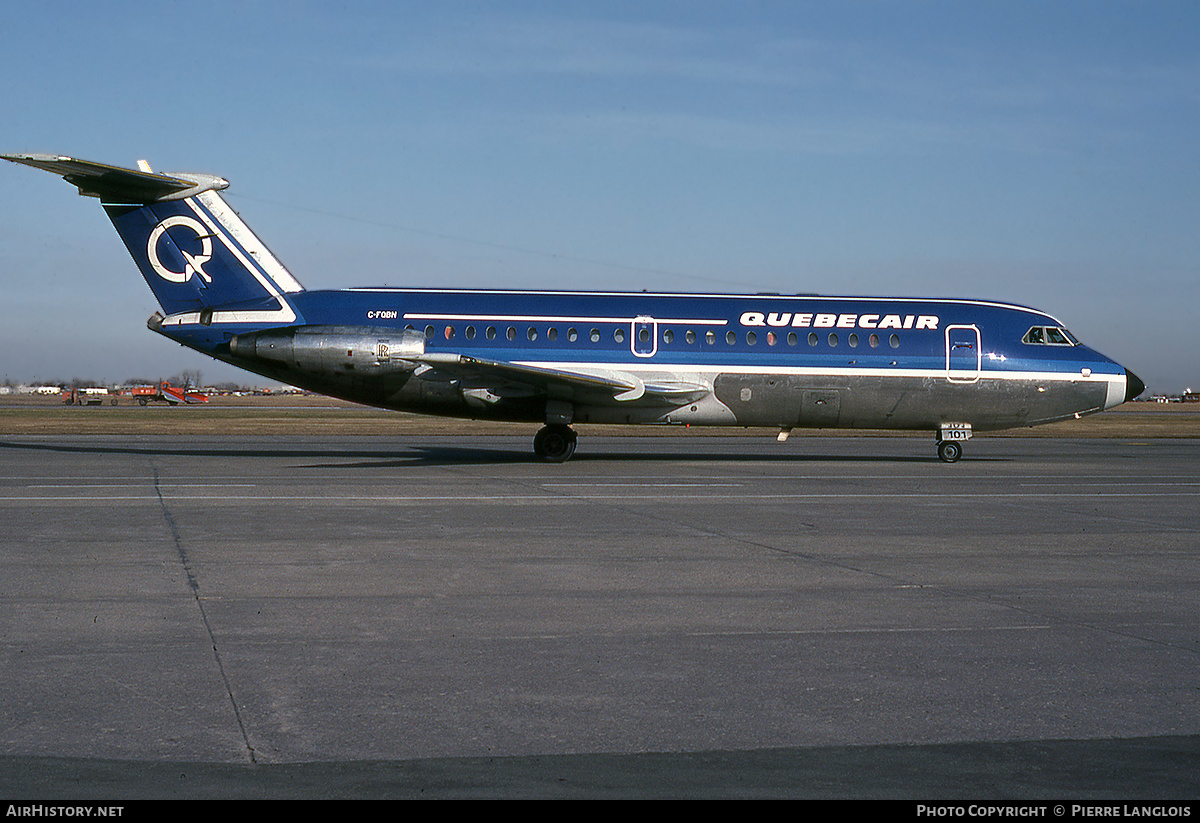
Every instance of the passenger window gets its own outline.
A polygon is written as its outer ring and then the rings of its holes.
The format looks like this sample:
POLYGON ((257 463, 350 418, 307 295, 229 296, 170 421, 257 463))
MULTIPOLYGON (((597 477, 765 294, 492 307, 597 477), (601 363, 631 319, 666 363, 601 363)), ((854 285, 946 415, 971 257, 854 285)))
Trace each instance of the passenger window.
POLYGON ((869 337, 869 344, 871 348, 875 348, 879 346, 880 342, 880 337, 876 334, 872 333, 869 337))
POLYGON ((859 342, 857 334, 851 333, 848 338, 848 345, 853 348, 856 348, 859 342))
POLYGON ((535 327, 529 327, 527 331, 527 336, 528 340, 532 342, 537 340, 538 335, 537 331, 535 327))
POLYGON ((488 340, 495 340, 497 333, 495 327, 487 327, 485 335, 488 340))
POLYGON ((619 327, 614 331, 614 338, 615 342, 620 343, 624 342, 625 338, 625 333, 623 328, 619 327))
POLYGON ((663 340, 665 344, 669 344, 673 342, 673 334, 672 330, 668 329, 663 331, 663 340))
POLYGON ((600 338, 600 333, 598 329, 592 328, 590 331, 590 341, 594 343, 599 342, 600 338))
POLYGON ((787 340, 789 346, 793 346, 797 345, 798 341, 798 335, 794 332, 789 332, 787 340))
POLYGON ((465 328, 465 335, 468 340, 474 340, 476 333, 476 329, 470 325, 465 328))
POLYGON ((694 330, 688 330, 685 335, 685 339, 688 344, 694 344, 696 340, 696 336, 694 330))
POLYGON ((891 348, 896 349, 900 346, 900 337, 896 334, 892 334, 889 338, 889 344, 891 348))
POLYGON ((577 341, 578 337, 578 332, 574 327, 569 328, 567 333, 568 341, 573 343, 577 341))
POLYGON ((839 342, 838 334, 834 333, 830 333, 828 337, 828 343, 830 347, 837 347, 839 342))
POLYGON ((818 336, 815 332, 811 332, 808 336, 808 342, 811 347, 817 346, 818 342, 818 336))
POLYGON ((708 330, 705 335, 706 341, 709 345, 715 344, 716 338, 715 332, 711 330, 708 330))
POLYGON ((732 331, 728 331, 726 335, 726 340, 728 345, 734 345, 736 341, 736 333, 732 331))
POLYGON ((506 331, 506 336, 509 341, 514 341, 516 338, 516 331, 514 327, 508 327, 506 331))
POLYGON ((550 327, 547 331, 547 339, 552 342, 557 340, 558 333, 556 328, 550 327))

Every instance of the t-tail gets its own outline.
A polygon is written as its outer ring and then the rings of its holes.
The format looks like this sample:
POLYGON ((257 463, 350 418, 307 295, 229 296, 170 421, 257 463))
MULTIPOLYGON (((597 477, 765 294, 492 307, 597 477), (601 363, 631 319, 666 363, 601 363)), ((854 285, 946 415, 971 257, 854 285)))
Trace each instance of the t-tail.
POLYGON ((4 159, 56 173, 78 188, 80 195, 98 197, 160 305, 168 323, 294 323, 299 317, 289 296, 304 289, 218 193, 230 184, 222 178, 203 174, 155 174, 143 161, 138 169, 129 169, 54 155, 3 155, 4 159))

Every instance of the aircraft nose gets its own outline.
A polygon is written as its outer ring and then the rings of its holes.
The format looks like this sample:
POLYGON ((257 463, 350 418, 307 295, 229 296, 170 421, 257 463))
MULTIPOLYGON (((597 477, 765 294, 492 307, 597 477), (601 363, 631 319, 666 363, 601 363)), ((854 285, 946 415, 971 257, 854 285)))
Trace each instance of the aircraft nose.
POLYGON ((1144 391, 1145 387, 1144 383, 1134 374, 1126 369, 1127 387, 1125 398, 1125 402, 1131 401, 1138 396, 1144 391))

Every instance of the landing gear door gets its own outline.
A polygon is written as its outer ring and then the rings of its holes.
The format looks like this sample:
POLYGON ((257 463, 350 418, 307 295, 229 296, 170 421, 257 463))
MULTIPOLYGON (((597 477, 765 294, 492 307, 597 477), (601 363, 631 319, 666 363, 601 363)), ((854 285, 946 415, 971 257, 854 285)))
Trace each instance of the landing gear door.
POLYGON ((945 329, 946 355, 946 378, 953 383, 972 383, 979 380, 981 369, 982 355, 979 329, 973 325, 950 325, 945 329))
POLYGON ((646 316, 638 316, 631 323, 631 351, 636 356, 646 358, 653 357, 657 351, 657 322, 654 318, 646 316))

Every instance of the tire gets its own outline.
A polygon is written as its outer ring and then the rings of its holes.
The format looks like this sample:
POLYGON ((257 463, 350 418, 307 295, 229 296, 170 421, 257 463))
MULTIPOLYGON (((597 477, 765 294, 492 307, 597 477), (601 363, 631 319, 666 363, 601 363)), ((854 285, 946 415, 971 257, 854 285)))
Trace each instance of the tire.
POLYGON ((551 424, 541 429, 534 438, 534 453, 542 462, 563 463, 570 459, 575 450, 577 442, 576 432, 568 426, 560 424, 551 424))
POLYGON ((944 462, 949 463, 953 463, 958 461, 962 454, 962 446, 956 441, 939 441, 937 448, 938 457, 944 462))

